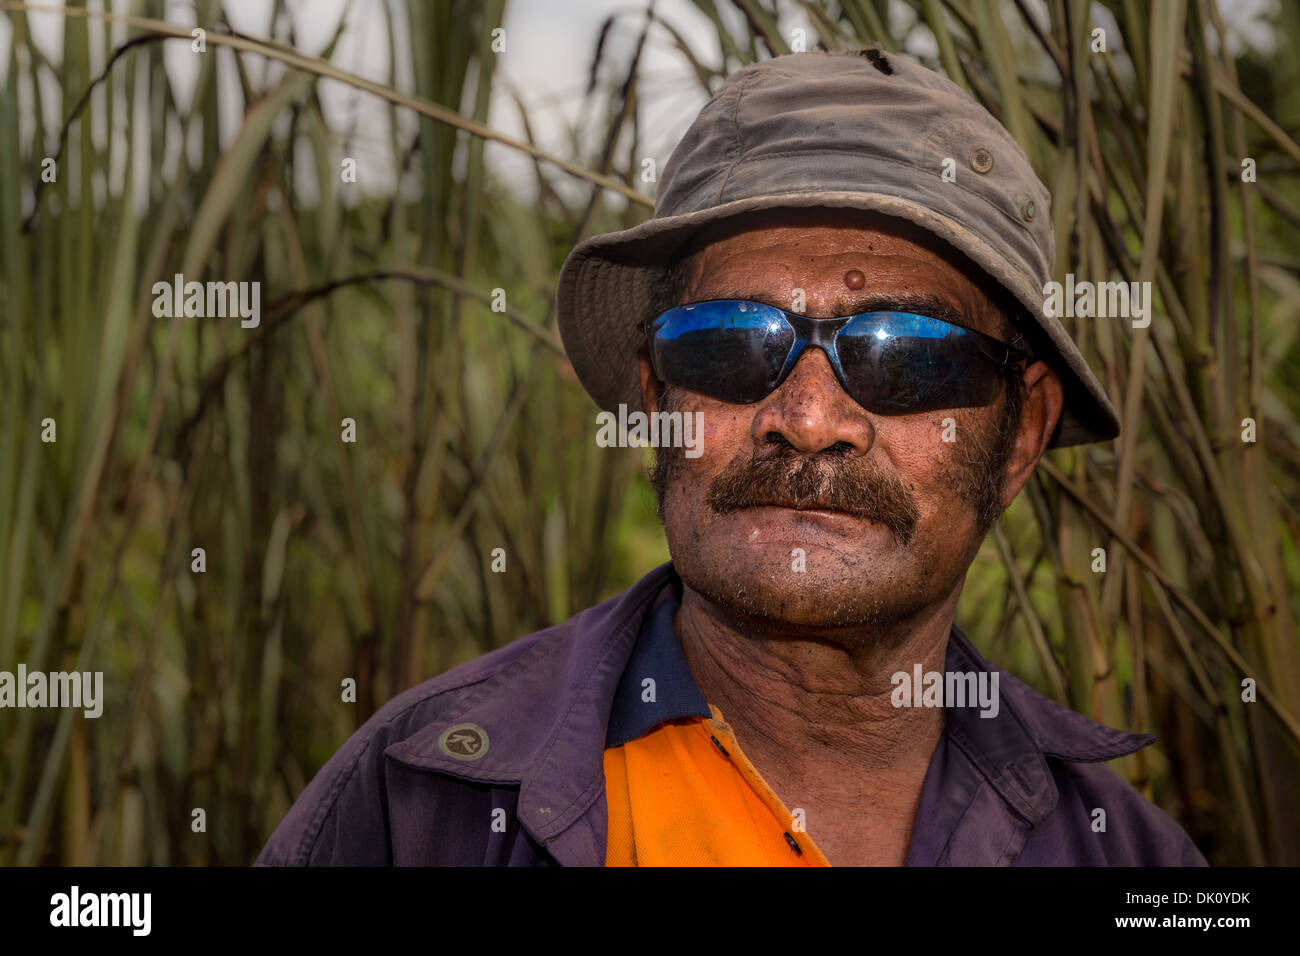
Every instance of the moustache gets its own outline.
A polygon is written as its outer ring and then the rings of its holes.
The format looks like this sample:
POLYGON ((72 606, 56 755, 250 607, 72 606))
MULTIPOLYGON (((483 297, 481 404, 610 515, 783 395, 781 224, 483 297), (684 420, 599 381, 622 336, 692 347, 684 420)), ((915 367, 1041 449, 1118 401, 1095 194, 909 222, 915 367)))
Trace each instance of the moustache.
POLYGON ((883 471, 874 461, 828 452, 809 457, 787 448, 782 451, 730 462, 710 484, 706 502, 715 513, 726 514, 750 507, 775 506, 804 510, 821 509, 842 512, 885 525, 902 545, 908 544, 914 535, 919 518, 919 508, 900 479, 883 471))

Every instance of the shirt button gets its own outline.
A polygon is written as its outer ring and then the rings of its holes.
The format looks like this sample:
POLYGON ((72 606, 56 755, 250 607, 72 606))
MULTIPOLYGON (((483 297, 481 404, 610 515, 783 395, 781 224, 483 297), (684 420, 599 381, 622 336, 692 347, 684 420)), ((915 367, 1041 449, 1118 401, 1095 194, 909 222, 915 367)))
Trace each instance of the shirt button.
POLYGON ((972 150, 969 156, 969 162, 972 169, 981 174, 984 174, 990 171, 993 165, 993 156, 990 150, 982 145, 972 150))

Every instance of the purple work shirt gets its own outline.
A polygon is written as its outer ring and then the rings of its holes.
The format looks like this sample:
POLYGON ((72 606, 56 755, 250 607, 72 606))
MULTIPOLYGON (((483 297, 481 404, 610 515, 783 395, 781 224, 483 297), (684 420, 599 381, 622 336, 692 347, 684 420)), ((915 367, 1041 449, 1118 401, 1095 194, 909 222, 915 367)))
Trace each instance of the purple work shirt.
MULTIPOLYGON (((383 706, 332 757, 304 790, 259 855, 256 865, 604 865, 607 826, 602 752, 676 715, 709 713, 671 628, 681 583, 668 563, 651 572, 625 592, 552 628, 536 632, 408 690, 383 706), (656 679, 656 703, 643 706, 639 690, 646 675, 656 679)), ((999 673, 999 705, 996 717, 982 717, 975 707, 947 707, 946 726, 929 764, 907 854, 906 865, 1207 865, 1182 828, 1104 764, 1152 743, 1153 735, 1125 733, 1096 723, 1042 696, 982 658, 955 624, 949 637, 946 671, 999 673), (1105 810, 1105 831, 1093 831, 1098 809, 1105 810)))

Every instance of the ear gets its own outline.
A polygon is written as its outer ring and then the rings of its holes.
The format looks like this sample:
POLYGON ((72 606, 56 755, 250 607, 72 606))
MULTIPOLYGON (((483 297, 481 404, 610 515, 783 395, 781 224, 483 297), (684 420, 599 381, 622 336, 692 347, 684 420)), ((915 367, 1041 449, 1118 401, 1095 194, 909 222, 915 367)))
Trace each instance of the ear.
POLYGON ((1023 373, 1027 391, 1013 448, 1007 464, 1005 483, 1001 504, 1006 509, 1026 483, 1044 452, 1063 410, 1063 387, 1059 376, 1046 362, 1040 361, 1029 366, 1023 373))
POLYGON ((638 356, 640 382, 642 399, 642 409, 647 415, 658 408, 658 400, 664 385, 657 379, 650 361, 648 343, 643 342, 640 348, 638 356))

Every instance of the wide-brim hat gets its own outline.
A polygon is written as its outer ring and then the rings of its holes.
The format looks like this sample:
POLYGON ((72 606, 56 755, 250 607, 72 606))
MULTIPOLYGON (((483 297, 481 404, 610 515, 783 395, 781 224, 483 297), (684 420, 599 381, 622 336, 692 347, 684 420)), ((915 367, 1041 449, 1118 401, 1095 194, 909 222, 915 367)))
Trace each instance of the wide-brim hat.
POLYGON ((1116 410, 1060 319, 1044 314, 1045 285, 1052 280, 1055 256, 1049 194, 1014 139, 993 116, 950 80, 903 58, 873 48, 849 53, 808 52, 781 56, 738 69, 703 108, 672 153, 660 180, 654 218, 627 230, 590 237, 574 247, 561 269, 557 291, 557 319, 564 346, 579 380, 601 409, 641 408, 637 354, 644 336, 639 328, 673 255, 702 227, 753 211, 813 208, 851 209, 894 217, 916 225, 958 250, 1012 295, 1044 335, 1027 335, 1063 379, 1064 407, 1049 448, 1113 439, 1120 432, 1116 410))

